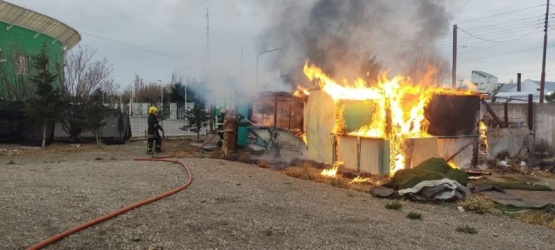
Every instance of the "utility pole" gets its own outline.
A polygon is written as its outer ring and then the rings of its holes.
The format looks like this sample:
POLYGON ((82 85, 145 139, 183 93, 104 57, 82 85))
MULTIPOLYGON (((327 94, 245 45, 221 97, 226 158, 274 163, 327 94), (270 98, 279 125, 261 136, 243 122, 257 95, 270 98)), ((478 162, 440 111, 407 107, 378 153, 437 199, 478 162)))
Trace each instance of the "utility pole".
POLYGON ((256 88, 257 92, 261 91, 259 89, 258 78, 258 72, 259 56, 265 53, 281 50, 283 48, 279 47, 281 48, 278 48, 262 51, 258 53, 256 63, 256 88))
POLYGON ((453 50, 452 61, 453 59, 452 66, 452 88, 455 89, 456 89, 456 78, 457 50, 457 24, 453 25, 453 50))
POLYGON ((521 73, 517 73, 517 92, 521 92, 521 73))
POLYGON ((547 0, 546 11, 545 19, 544 34, 543 54, 542 65, 541 81, 540 86, 540 103, 544 103, 544 99, 545 81, 545 77, 546 57, 547 44, 548 28, 549 12, 550 0, 547 0))
POLYGON ((240 69, 239 83, 242 84, 243 70, 243 60, 244 48, 245 47, 241 46, 241 54, 240 69))
MULTIPOLYGON (((208 84, 210 72, 210 60, 209 39, 209 10, 207 6, 206 19, 206 36, 207 62, 207 69, 206 78, 207 84, 208 84)), ((210 133, 214 128, 214 108, 213 103, 212 96, 207 96, 208 104, 208 110, 210 114, 209 116, 210 118, 209 125, 210 133)))
POLYGON ((207 58, 207 70, 209 67, 210 52, 209 47, 209 10, 207 6, 206 19, 207 22, 206 27, 206 40, 207 58))

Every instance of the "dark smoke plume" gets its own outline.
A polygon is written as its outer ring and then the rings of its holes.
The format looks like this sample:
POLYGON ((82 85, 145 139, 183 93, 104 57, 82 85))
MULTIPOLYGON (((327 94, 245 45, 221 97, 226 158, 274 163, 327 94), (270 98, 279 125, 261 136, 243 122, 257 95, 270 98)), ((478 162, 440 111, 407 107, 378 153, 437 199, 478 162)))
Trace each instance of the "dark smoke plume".
MULTIPOLYGON (((417 57, 421 59, 424 52, 433 54, 435 41, 449 32, 451 16, 449 10, 448 1, 438 0, 398 1, 386 0, 320 0, 316 1, 281 1, 273 7, 273 24, 263 36, 262 48, 270 48, 277 45, 284 49, 275 63, 282 71, 287 73, 293 84, 305 81, 301 68, 307 60, 321 68, 328 74, 337 79, 353 80, 354 78, 367 76, 368 79, 375 79, 377 73, 385 68, 390 69, 392 73, 407 74, 415 68, 409 66, 417 57)), ((442 60, 433 61, 443 64, 448 62, 442 60)))

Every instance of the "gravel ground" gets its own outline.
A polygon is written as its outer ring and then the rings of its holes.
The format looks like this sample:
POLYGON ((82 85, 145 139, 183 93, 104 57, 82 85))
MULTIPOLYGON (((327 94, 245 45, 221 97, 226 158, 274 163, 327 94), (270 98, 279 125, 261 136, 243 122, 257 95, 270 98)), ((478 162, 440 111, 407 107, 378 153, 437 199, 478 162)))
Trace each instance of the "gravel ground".
MULTIPOLYGON (((529 225, 503 216, 480 215, 458 211, 451 206, 420 204, 402 201, 404 208, 400 211, 384 209, 387 200, 373 198, 369 194, 293 178, 280 172, 240 163, 208 158, 185 158, 180 160, 192 169, 194 180, 190 187, 172 196, 144 206, 79 232, 50 245, 45 249, 553 249, 555 239, 553 230, 541 226, 529 225), (474 227, 478 233, 473 235, 457 232, 456 228, 463 225, 474 227), (422 221, 410 220, 405 216, 410 212, 422 213, 422 221)), ((144 142, 133 142, 124 145, 99 147, 88 145, 73 149, 70 145, 54 145, 46 149, 22 149, 8 145, 0 145, 0 249, 23 249, 65 230, 135 202, 167 191, 184 183, 188 176, 179 164, 156 162, 139 162, 130 160, 144 155, 144 142)))

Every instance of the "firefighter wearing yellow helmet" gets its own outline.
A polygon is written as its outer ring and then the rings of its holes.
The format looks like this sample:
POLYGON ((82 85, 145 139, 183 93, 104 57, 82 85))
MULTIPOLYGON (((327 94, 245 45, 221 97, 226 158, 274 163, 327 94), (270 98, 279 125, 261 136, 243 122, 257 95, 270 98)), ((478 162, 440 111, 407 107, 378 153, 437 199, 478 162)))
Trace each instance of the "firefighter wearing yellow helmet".
POLYGON ((153 145, 154 147, 154 151, 158 153, 161 152, 161 145, 162 141, 160 136, 159 131, 160 130, 164 131, 162 127, 160 125, 158 120, 156 116, 159 110, 155 107, 153 106, 148 109, 149 116, 148 117, 148 128, 147 149, 147 153, 152 155, 153 151, 153 145))

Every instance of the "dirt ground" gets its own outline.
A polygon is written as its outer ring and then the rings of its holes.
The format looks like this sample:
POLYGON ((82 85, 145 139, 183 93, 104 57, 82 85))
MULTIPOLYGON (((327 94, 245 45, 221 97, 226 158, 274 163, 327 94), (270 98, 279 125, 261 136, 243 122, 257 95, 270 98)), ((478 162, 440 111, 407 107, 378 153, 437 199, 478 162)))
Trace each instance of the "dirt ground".
MULTIPOLYGON (((452 204, 440 205, 424 204, 402 201, 403 207, 401 211, 384 209, 390 200, 373 198, 369 194, 290 177, 281 172, 236 162, 205 158, 215 153, 201 151, 190 158, 180 158, 193 172, 193 184, 183 191, 81 231, 50 245, 45 249, 433 249, 552 249, 555 239, 553 230, 540 226, 526 224, 506 216, 482 215, 458 211, 452 204), (476 228, 478 234, 467 234, 456 231, 461 225, 476 228), (410 211, 422 214, 422 220, 411 220, 406 217, 410 211)), ((146 156, 144 141, 135 141, 123 145, 103 146, 99 147, 89 144, 54 144, 46 149, 25 148, 15 145, 0 145, 0 249, 23 249, 65 230, 130 204, 163 193, 186 182, 187 174, 180 165, 160 162, 138 162, 131 159, 146 156)), ((185 151, 182 141, 166 142, 165 149, 169 152, 185 151)))

